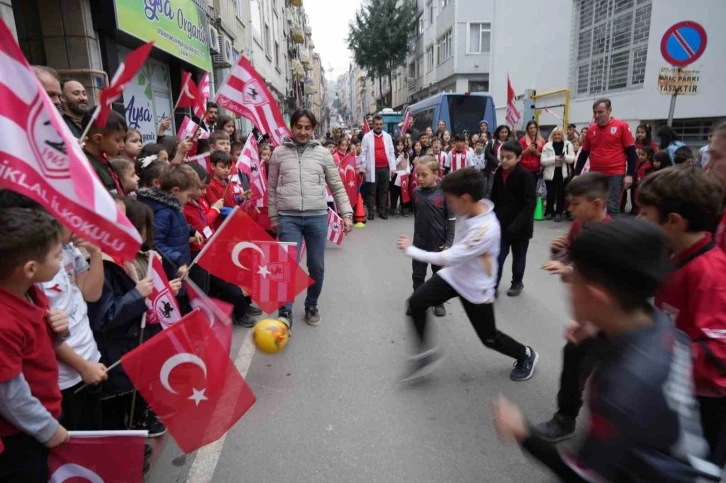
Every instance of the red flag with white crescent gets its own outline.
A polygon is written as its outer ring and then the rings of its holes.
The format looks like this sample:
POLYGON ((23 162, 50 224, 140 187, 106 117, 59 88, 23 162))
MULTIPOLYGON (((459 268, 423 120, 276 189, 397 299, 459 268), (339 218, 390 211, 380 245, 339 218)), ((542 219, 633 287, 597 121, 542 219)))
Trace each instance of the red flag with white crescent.
POLYGON ((400 174, 399 177, 400 177, 401 197, 403 203, 407 203, 411 201, 409 186, 410 174, 400 174))
POLYGON ((192 112, 200 119, 202 119, 206 112, 206 104, 200 91, 189 72, 182 71, 182 86, 179 99, 177 103, 177 107, 182 108, 192 108, 192 112))
POLYGON ((60 483, 68 481, 91 482, 137 483, 143 481, 143 473, 146 431, 110 431, 76 432, 70 431, 70 441, 53 448, 49 451, 47 460, 49 477, 49 483, 60 483))
POLYGON ((277 242, 243 211, 238 206, 208 241, 196 260, 200 266, 214 275, 235 285, 242 286, 265 313, 271 313, 286 303, 294 301, 295 297, 313 283, 311 279, 298 264, 297 250, 289 244, 277 242))
POLYGON ((0 20, 0 127, 0 187, 15 191, 36 201, 61 223, 81 237, 100 246, 104 252, 113 254, 123 260, 133 259, 142 243, 139 233, 120 210, 91 167, 77 140, 73 135, 35 76, 17 43, 4 21, 0 20))
POLYGON ((99 98, 99 112, 96 120, 96 124, 102 127, 106 126, 108 115, 114 102, 120 98, 129 82, 134 79, 139 70, 143 67, 150 53, 153 46, 153 41, 141 46, 128 54, 124 62, 120 64, 109 86, 101 91, 99 98))
POLYGON ((286 125, 280 109, 275 101, 264 80, 257 72, 246 57, 240 56, 238 62, 232 69, 230 74, 217 92, 216 103, 221 106, 251 121, 262 134, 268 134, 273 145, 277 146, 281 145, 283 137, 292 135, 286 125))
POLYGON ((210 299, 191 279, 187 278, 185 282, 186 291, 190 304, 193 309, 200 309, 208 323, 221 345, 226 351, 226 353, 230 353, 232 338, 232 327, 231 315, 233 310, 233 306, 217 299, 210 299))
POLYGON ((255 402, 256 398, 230 359, 229 352, 222 347, 201 310, 195 309, 174 325, 122 356, 121 361, 124 370, 137 390, 165 425, 181 450, 187 454, 224 436, 255 402))
POLYGON ((357 198, 359 177, 356 172, 356 161, 354 152, 350 152, 341 160, 338 166, 339 175, 344 185, 349 201, 352 205, 357 202, 357 198))

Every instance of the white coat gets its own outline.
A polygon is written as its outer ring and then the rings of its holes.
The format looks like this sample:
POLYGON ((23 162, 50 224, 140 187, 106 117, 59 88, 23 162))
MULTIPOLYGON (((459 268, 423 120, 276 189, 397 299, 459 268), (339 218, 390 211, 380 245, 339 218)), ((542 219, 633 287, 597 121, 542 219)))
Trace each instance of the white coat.
MULTIPOLYGON (((375 147, 374 132, 371 131, 364 135, 361 145, 361 171, 365 171, 366 181, 371 183, 375 182, 375 147)), ((387 132, 382 131, 385 149, 388 160, 389 168, 391 172, 395 172, 396 166, 396 161, 393 143, 391 136, 387 132)))
POLYGON ((543 148, 540 160, 541 164, 544 168, 543 177, 545 181, 549 181, 553 180, 556 167, 561 166, 563 169, 563 178, 567 178, 568 176, 566 164, 572 165, 576 158, 574 147, 570 141, 565 139, 563 149, 564 163, 559 163, 556 159, 555 151, 552 142, 547 142, 543 148))

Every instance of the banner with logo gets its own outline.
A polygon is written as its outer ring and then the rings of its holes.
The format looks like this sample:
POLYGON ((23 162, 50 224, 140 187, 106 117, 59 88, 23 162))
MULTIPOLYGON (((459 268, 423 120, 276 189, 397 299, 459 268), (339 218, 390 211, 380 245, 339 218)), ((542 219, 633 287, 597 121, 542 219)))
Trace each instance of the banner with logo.
POLYGON ((115 0, 117 28, 144 41, 156 41, 154 46, 205 71, 211 71, 212 65, 209 44, 207 15, 203 8, 206 2, 190 0, 158 0, 154 1, 122 0, 115 0))

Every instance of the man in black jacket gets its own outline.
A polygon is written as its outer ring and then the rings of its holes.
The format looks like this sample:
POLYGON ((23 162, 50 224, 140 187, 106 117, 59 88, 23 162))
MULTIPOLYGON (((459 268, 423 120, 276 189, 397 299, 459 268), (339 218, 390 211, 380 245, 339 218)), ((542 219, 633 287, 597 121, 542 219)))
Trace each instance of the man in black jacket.
POLYGON ((526 263, 526 258, 529 242, 533 235, 533 218, 536 202, 535 180, 533 175, 519 165, 523 149, 517 141, 509 141, 501 145, 499 150, 500 166, 494 176, 493 186, 491 198, 495 205, 495 211, 501 227, 501 243, 500 247, 497 288, 502 276, 503 265, 511 249, 513 256, 512 270, 513 274, 512 283, 506 295, 511 296, 519 296, 524 288, 523 279, 526 263))

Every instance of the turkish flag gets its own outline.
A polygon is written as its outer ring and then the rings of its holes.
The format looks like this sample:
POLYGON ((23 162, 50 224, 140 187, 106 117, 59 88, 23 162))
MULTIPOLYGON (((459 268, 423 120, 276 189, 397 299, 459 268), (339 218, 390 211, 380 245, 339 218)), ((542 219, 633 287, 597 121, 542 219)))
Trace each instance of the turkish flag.
POLYGON ((349 202, 353 205, 357 202, 358 184, 359 178, 356 172, 356 165, 355 154, 352 152, 346 155, 340 162, 338 168, 341 179, 345 187, 349 202))
POLYGON ((179 447, 187 454, 222 437, 245 413, 254 403, 256 399, 211 329, 203 311, 196 309, 180 321, 122 357, 122 365, 135 387, 166 426, 179 447))
POLYGON ((182 71, 182 86, 179 99, 176 107, 182 108, 184 107, 188 107, 192 108, 194 114, 200 119, 202 119, 206 112, 206 106, 202 95, 199 90, 190 73, 182 71))
POLYGON ((414 171, 409 177, 408 189, 409 201, 413 196, 413 191, 417 188, 419 183, 414 171))
POLYGON ((297 250, 291 249, 291 245, 276 242, 238 206, 209 240, 195 261, 210 273, 231 283, 242 287, 266 313, 271 313, 286 303, 294 301, 295 297, 313 283, 312 279, 300 268, 296 254, 297 250))
POLYGON ((102 127, 106 126, 108 115, 112 107, 113 102, 119 99, 129 82, 133 80, 138 72, 144 65, 150 53, 153 46, 153 41, 141 46, 128 54, 125 61, 120 64, 109 86, 101 91, 99 98, 99 110, 97 114, 96 124, 102 127))
POLYGON ((161 323, 163 328, 166 329, 176 322, 181 319, 181 312, 175 296, 171 288, 161 261, 154 251, 150 251, 147 277, 151 277, 153 282, 153 291, 147 298, 147 304, 149 308, 146 315, 146 322, 149 324, 157 324, 161 323))
POLYGON ((231 349, 232 335, 232 324, 230 316, 233 310, 233 306, 222 301, 210 298, 195 284, 188 277, 185 282, 186 287, 186 291, 191 307, 200 309, 221 345, 229 355, 231 349))
POLYGON ((366 120, 364 118, 363 125, 363 130, 364 134, 367 134, 371 129, 366 120))
POLYGON ((399 174, 400 180, 401 194, 401 198, 403 203, 407 203, 411 201, 409 189, 409 184, 410 174, 399 174))
POLYGON ((116 483, 138 483, 143 481, 144 449, 145 440, 144 431, 113 432, 114 436, 104 435, 104 431, 98 431, 96 436, 89 432, 84 432, 79 436, 70 431, 70 441, 51 449, 48 456, 48 467, 50 478, 50 483, 58 483, 68 481, 78 481, 116 483))

